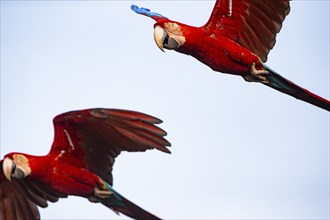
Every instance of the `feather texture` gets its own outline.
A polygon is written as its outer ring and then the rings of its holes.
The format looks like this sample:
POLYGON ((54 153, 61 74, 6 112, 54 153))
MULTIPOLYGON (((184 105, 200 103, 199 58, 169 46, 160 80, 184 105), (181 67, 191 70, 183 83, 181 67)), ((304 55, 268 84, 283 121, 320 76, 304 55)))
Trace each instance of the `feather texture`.
POLYGON ((132 111, 113 109, 100 109, 90 109, 65 113, 58 116, 54 119, 55 136, 51 152, 57 152, 63 150, 70 152, 59 159, 64 160, 68 160, 74 162, 80 166, 89 170, 96 174, 112 185, 112 178, 110 174, 115 158, 122 151, 127 151, 131 152, 138 151, 144 151, 155 148, 164 152, 171 153, 166 147, 171 145, 164 137, 166 132, 154 125, 162 122, 161 120, 152 116, 138 112, 132 111), (74 148, 70 144, 64 130, 68 133, 74 148))
MULTIPOLYGON (((85 188, 76 190, 78 187, 74 185, 57 185, 62 183, 72 184, 71 178, 61 181, 57 181, 61 174, 72 176, 73 172, 78 171, 81 175, 85 174, 104 180, 112 186, 112 167, 114 163, 115 157, 119 155, 121 151, 144 151, 155 148, 168 153, 171 153, 166 147, 171 145, 164 137, 166 132, 154 125, 161 123, 161 120, 152 116, 137 112, 117 109, 89 109, 64 113, 55 117, 53 121, 55 133, 53 144, 49 154, 45 156, 39 156, 25 155, 21 157, 27 159, 26 163, 32 171, 31 175, 22 179, 12 178, 12 181, 7 180, 3 172, 3 160, 0 161, 0 220, 11 220, 16 219, 21 220, 40 219, 38 207, 48 207, 47 201, 57 202, 59 198, 64 198, 76 192, 86 192, 85 188), (54 168, 48 165, 56 161, 54 168), (54 175, 56 181, 54 184, 54 175), (66 168, 70 165, 70 169, 66 168)), ((136 204, 132 209, 134 215, 140 216, 140 213, 148 213, 142 209, 136 209, 136 204)), ((12 160, 17 153, 6 154, 6 156, 12 160)), ((124 214, 131 212, 125 207, 121 207, 124 214)), ((79 180, 83 182, 89 181, 82 176, 79 180)), ((94 188, 89 185, 88 186, 92 193, 94 188)), ((88 197, 91 194, 85 194, 80 196, 88 197)), ((127 200, 129 204, 134 204, 127 200)))
POLYGON ((267 80, 270 82, 265 84, 265 85, 296 98, 304 101, 319 107, 328 111, 330 111, 330 101, 323 98, 295 84, 289 80, 283 77, 265 65, 265 68, 269 71, 269 75, 267 76, 267 80))
POLYGON ((24 180, 20 180, 14 179, 11 182, 6 179, 2 171, 2 165, 3 161, 0 161, 0 214, 1 220, 21 220, 40 219, 40 217, 37 206, 43 207, 47 207, 47 200, 53 202, 57 201, 59 197, 67 197, 61 194, 46 186, 29 179, 24 180))
POLYGON ((270 50, 274 47, 276 35, 281 29, 283 21, 290 10, 289 1, 287 0, 217 0, 208 22, 203 27, 216 35, 219 34, 227 37, 237 42, 255 54, 258 55, 263 62, 267 62, 267 56, 270 50), (230 5, 232 13, 229 13, 230 9, 230 5))

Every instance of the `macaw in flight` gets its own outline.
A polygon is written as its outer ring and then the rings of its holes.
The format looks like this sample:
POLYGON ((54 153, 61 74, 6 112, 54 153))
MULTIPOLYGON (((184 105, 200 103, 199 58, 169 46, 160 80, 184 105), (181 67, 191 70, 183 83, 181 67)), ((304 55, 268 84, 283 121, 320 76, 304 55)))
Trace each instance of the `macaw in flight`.
POLYGON ((247 82, 258 82, 284 93, 324 109, 330 112, 330 101, 319 96, 297 85, 283 77, 265 65, 269 51, 275 46, 276 35, 280 30, 283 22, 290 10, 289 0, 216 0, 213 10, 209 19, 206 24, 200 27, 191 26, 175 21, 169 19, 160 14, 153 12, 146 8, 141 8, 132 4, 131 9, 137 13, 150 17, 156 21, 154 25, 154 39, 158 47, 164 52, 164 48, 170 50, 174 50, 180 53, 191 55, 201 62, 209 66, 212 70, 242 76, 247 82))
POLYGON ((70 195, 85 197, 92 202, 99 202, 108 207, 117 213, 122 213, 134 219, 149 220, 155 220, 159 218, 134 204, 115 191, 112 187, 112 177, 111 173, 115 158, 122 151, 137 152, 155 148, 166 153, 171 153, 166 147, 171 145, 164 137, 167 132, 154 125, 163 122, 152 116, 137 112, 125 110, 96 108, 64 113, 57 116, 53 119, 55 133, 53 143, 50 152, 44 156, 35 156, 16 152, 7 154, 0 162, 0 220, 23 220, 40 219, 37 206, 48 207, 47 201, 55 202, 70 195))

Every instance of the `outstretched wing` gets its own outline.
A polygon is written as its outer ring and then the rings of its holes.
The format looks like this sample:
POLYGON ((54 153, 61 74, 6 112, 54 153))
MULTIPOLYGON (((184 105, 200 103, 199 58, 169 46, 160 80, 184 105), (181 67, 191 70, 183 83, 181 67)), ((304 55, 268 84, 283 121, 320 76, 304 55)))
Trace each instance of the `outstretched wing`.
POLYGON ((41 184, 33 181, 28 178, 22 179, 12 179, 12 181, 9 181, 5 178, 2 167, 3 161, 0 161, 0 220, 11 220, 15 219, 20 220, 41 219, 39 213, 37 206, 44 207, 48 207, 47 201, 56 202, 60 198, 66 197, 66 196, 56 192, 41 184))
POLYGON ((283 22, 290 9, 289 0, 217 0, 211 15, 207 23, 202 27, 214 33, 215 37, 218 34, 224 35, 235 41, 244 47, 248 49, 260 57, 263 62, 267 62, 267 56, 270 50, 274 47, 276 39, 276 34, 280 31, 283 22))
POLYGON ((164 152, 171 153, 166 147, 171 145, 165 138, 166 132, 154 125, 162 122, 159 119, 142 113, 132 111, 115 109, 103 109, 99 108, 68 112, 57 116, 54 119, 55 137, 50 154, 54 153, 58 155, 58 159, 89 170, 96 174, 112 185, 112 179, 111 172, 115 157, 122 151, 144 151, 155 148, 164 152))

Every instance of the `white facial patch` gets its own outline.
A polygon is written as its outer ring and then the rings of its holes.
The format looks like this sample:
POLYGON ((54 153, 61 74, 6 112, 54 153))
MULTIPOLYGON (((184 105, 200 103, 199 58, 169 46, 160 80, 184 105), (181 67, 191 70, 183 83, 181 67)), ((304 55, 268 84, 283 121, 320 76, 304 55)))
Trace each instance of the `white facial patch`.
POLYGON ((167 22, 169 23, 165 23, 164 26, 167 31, 172 33, 173 34, 178 35, 182 35, 181 28, 180 26, 175 23, 167 22))
POLYGON ((24 155, 20 154, 14 154, 13 156, 13 160, 16 165, 16 167, 20 169, 24 172, 25 176, 29 175, 30 173, 31 175, 31 168, 30 168, 28 160, 24 155))
POLYGON ((185 38, 182 33, 181 28, 178 24, 169 22, 164 24, 165 29, 167 32, 169 37, 170 37, 176 40, 180 45, 180 46, 184 44, 185 42, 185 38))
POLYGON ((14 154, 13 157, 13 161, 15 162, 16 166, 27 167, 29 167, 28 160, 24 155, 18 154, 14 154))

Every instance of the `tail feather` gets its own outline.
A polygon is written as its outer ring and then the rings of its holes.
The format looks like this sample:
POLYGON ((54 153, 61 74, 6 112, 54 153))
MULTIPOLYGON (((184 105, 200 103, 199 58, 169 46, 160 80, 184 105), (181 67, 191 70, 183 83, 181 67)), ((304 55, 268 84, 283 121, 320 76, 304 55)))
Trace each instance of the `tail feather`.
POLYGON ((268 86, 281 92, 289 95, 306 102, 326 110, 330 112, 330 101, 315 94, 297 85, 285 78, 280 75, 268 67, 264 65, 265 68, 269 71, 269 75, 267 77, 269 83, 264 83, 264 85, 268 86))
MULTIPOLYGON (((116 211, 119 212, 120 212, 134 219, 141 220, 159 220, 161 219, 136 205, 134 203, 123 197, 122 196, 122 201, 125 206, 126 207, 120 206, 112 206, 111 208, 116 211)), ((104 202, 103 204, 107 206, 104 202)))
POLYGON ((118 214, 118 212, 124 214, 129 217, 138 220, 159 220, 161 219, 136 205, 132 202, 125 198, 121 196, 120 206, 116 201, 114 204, 114 202, 110 200, 106 200, 102 201, 102 204, 110 208, 118 214))
POLYGON ((127 199, 114 190, 111 185, 110 185, 105 182, 102 183, 105 184, 105 188, 113 193, 113 196, 107 199, 102 200, 101 202, 102 204, 116 212, 117 214, 121 213, 126 215, 127 216, 137 220, 160 220, 160 218, 159 218, 145 210, 136 205, 132 202, 127 199))

